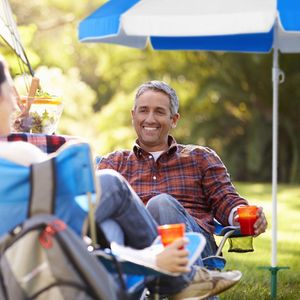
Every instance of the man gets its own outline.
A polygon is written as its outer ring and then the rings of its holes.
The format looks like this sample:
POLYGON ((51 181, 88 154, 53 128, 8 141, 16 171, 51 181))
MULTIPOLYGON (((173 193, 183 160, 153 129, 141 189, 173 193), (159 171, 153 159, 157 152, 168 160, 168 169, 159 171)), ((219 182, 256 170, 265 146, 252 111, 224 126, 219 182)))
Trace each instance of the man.
MULTIPOLYGON (((222 225, 237 225, 236 216, 238 206, 248 205, 247 201, 239 196, 231 182, 225 166, 214 151, 206 147, 191 145, 179 145, 170 134, 171 129, 175 128, 180 117, 178 112, 179 102, 175 91, 165 83, 160 81, 150 81, 140 86, 137 91, 134 106, 131 113, 132 117, 132 122, 138 137, 132 151, 126 150, 113 152, 98 163, 98 169, 114 169, 123 175, 144 203, 158 224, 177 223, 185 223, 187 231, 193 231, 203 233, 207 240, 207 245, 203 253, 203 257, 213 255, 217 249, 213 236, 214 227, 212 219, 216 218, 222 225)), ((258 235, 266 230, 267 224, 262 208, 259 208, 255 225, 255 235, 258 235)), ((178 295, 178 299, 183 299, 191 294, 188 288, 178 295)))

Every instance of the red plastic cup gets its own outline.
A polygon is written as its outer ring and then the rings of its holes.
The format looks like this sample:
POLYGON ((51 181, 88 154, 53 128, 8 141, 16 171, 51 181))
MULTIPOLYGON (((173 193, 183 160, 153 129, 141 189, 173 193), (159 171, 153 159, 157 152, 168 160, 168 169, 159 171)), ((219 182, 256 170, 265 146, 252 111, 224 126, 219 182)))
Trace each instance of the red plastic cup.
POLYGON ((170 244, 177 239, 180 238, 184 237, 185 229, 185 225, 184 223, 181 223, 177 224, 172 224, 162 225, 157 227, 158 232, 161 237, 162 244, 166 247, 166 246, 170 244))
POLYGON ((240 230, 242 235, 254 235, 254 225, 257 219, 257 213, 258 207, 256 206, 242 206, 244 207, 239 207, 237 210, 238 216, 238 220, 240 224, 240 230))

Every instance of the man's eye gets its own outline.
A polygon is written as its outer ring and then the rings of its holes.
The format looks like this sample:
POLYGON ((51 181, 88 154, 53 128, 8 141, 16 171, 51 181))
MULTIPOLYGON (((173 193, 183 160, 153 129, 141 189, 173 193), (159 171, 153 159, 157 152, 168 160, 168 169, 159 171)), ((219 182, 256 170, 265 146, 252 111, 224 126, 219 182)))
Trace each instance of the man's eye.
POLYGON ((158 111, 156 112, 160 115, 165 115, 165 111, 158 111))

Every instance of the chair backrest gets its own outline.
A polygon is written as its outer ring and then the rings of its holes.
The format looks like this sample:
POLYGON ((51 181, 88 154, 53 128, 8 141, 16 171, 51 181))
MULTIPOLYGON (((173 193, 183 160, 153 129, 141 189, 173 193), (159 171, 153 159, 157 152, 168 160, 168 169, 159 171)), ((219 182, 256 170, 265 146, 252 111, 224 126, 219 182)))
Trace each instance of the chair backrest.
POLYGON ((66 144, 55 153, 46 157, 44 161, 25 167, 5 159, 0 158, 0 220, 1 248, 0 273, 1 280, 0 291, 6 299, 26 299, 45 298, 73 299, 77 297, 81 299, 120 299, 118 290, 104 266, 87 250, 87 246, 79 236, 91 205, 92 198, 85 195, 96 195, 96 189, 92 159, 89 145, 85 143, 76 143, 72 142, 66 144))
MULTIPOLYGON (((55 167, 55 175, 53 179, 56 188, 54 213, 74 230, 77 234, 81 234, 84 222, 87 216, 88 210, 88 200, 86 196, 87 193, 96 194, 96 188, 94 176, 94 171, 90 147, 87 143, 78 143, 70 142, 61 147, 56 153, 49 156, 49 159, 52 160, 55 167)), ((0 236, 9 231, 22 222, 27 218, 28 214, 29 203, 33 189, 32 182, 32 168, 20 165, 0 157, 0 221, 0 236)))

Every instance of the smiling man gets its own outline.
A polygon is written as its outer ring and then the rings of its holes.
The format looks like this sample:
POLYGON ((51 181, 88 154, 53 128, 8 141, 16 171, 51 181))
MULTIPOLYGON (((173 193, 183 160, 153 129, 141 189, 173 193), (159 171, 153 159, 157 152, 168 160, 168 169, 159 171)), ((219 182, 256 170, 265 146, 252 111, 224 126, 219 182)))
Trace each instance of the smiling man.
MULTIPOLYGON (((175 91, 168 85, 161 81, 151 81, 141 85, 137 91, 134 106, 131 112, 133 125, 137 134, 137 139, 132 151, 128 150, 116 151, 101 159, 98 164, 98 169, 114 169, 124 176, 143 202, 155 220, 159 224, 185 223, 187 231, 201 232, 206 238, 207 244, 202 254, 203 258, 216 253, 216 245, 213 237, 214 227, 213 218, 217 219, 223 225, 237 225, 236 216, 238 206, 248 205, 247 201, 238 194, 232 184, 226 168, 217 154, 210 148, 203 146, 178 144, 170 134, 171 129, 175 128, 180 118, 178 111, 179 107, 179 101, 175 91)), ((255 225, 255 236, 263 233, 268 226, 262 208, 259 208, 255 225)), ((193 291, 197 283, 197 275, 191 284, 173 299, 184 299, 197 296, 197 288, 193 291)), ((199 258, 198 265, 203 266, 202 260, 199 258)))

